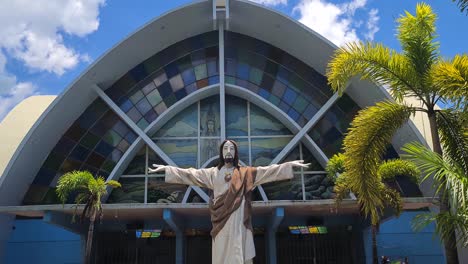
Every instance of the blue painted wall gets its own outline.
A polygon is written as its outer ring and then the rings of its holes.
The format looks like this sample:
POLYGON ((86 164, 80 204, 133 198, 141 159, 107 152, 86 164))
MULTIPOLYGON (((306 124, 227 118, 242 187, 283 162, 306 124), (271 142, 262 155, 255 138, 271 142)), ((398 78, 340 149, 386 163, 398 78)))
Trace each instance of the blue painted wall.
MULTIPOLYGON (((434 235, 435 227, 433 223, 420 232, 414 232, 411 227, 411 221, 419 212, 405 212, 398 218, 394 218, 381 224, 380 231, 377 237, 377 241, 379 260, 382 255, 388 256, 392 260, 404 257, 408 257, 409 264, 445 264, 445 259, 443 253, 443 247, 439 237, 434 235)), ((367 264, 371 263, 372 253, 371 242, 372 244, 370 229, 366 229, 363 233, 367 264)))
POLYGON ((0 261, 0 263, 13 264, 28 264, 32 263, 39 264, 63 264, 82 263, 82 257, 80 236, 59 227, 46 223, 40 219, 34 220, 15 220, 14 224, 15 228, 11 233, 10 239, 8 241, 6 247, 5 261, 0 261))

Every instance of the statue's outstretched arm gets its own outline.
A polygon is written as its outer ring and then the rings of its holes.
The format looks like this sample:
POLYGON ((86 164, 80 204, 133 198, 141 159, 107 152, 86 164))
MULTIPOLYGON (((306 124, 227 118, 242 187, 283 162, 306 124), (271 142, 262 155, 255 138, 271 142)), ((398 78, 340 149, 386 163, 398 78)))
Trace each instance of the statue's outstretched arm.
POLYGON ((292 179, 294 175, 292 167, 299 167, 306 168, 311 164, 305 164, 303 160, 294 160, 296 161, 291 161, 280 164, 274 164, 267 166, 256 167, 256 177, 254 185, 259 185, 270 182, 283 180, 292 179))
POLYGON ((213 189, 212 174, 216 171, 212 168, 204 169, 199 169, 191 168, 185 169, 172 166, 164 165, 153 164, 153 168, 148 168, 148 173, 153 173, 165 171, 165 181, 169 183, 192 185, 198 186, 206 188, 213 189))
POLYGON ((165 170, 168 166, 164 165, 153 164, 151 165, 155 168, 154 169, 150 168, 148 168, 148 173, 152 173, 161 172, 165 170))

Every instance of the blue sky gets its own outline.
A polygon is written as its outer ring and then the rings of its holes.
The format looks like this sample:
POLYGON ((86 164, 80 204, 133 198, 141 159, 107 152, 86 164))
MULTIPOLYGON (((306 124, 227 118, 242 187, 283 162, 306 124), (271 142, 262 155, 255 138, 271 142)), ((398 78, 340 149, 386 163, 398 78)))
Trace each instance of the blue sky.
MULTIPOLYGON (((187 0, 141 0, 137 1, 99 0, 0 0, 0 86, 0 121, 18 103, 26 97, 36 94, 59 94, 95 60, 120 41, 151 20, 168 11, 191 1, 187 0)), ((417 1, 403 0, 251 0, 277 10, 302 22, 338 45, 351 41, 362 40, 370 40, 383 43, 398 50, 399 44, 395 37, 395 21, 406 9, 413 14, 417 1)), ((437 26, 442 56, 450 57, 458 53, 467 53, 468 35, 465 31, 468 26, 468 16, 460 12, 455 4, 449 0, 427 0, 438 16, 437 26)))

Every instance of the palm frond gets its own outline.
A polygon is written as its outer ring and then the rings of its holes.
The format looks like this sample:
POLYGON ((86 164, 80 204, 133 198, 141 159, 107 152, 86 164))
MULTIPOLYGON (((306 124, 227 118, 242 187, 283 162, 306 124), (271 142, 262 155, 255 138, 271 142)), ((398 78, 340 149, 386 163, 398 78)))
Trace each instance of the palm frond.
POLYGON ((91 173, 86 171, 72 171, 61 176, 58 181, 56 192, 60 200, 64 203, 67 201, 69 195, 73 192, 80 189, 86 191, 89 182, 94 179, 91 173))
POLYGON ((106 182, 106 185, 111 186, 113 188, 120 188, 121 186, 121 185, 118 181, 112 180, 110 180, 106 182))
POLYGON ((400 215, 403 210, 403 202, 399 192, 396 190, 389 188, 387 188, 384 184, 381 190, 381 191, 383 195, 385 203, 385 205, 390 207, 394 209, 395 210, 395 214, 398 218, 400 215))
POLYGON ((446 212, 444 213, 426 213, 418 214, 412 221, 412 226, 413 230, 417 231, 421 231, 429 225, 429 224, 436 223, 436 232, 440 237, 443 240, 449 243, 456 243, 461 245, 465 247, 468 246, 468 211, 464 210, 460 210, 455 213, 446 212), (453 241, 451 238, 453 231, 457 231, 457 240, 453 241))
POLYGON ((338 205, 344 198, 348 197, 350 191, 349 184, 349 178, 347 173, 345 172, 344 172, 339 175, 340 176, 336 179, 334 187, 334 191, 336 195, 335 197, 335 201, 338 205))
POLYGON ((467 11, 467 15, 468 13, 468 0, 452 0, 453 2, 457 2, 458 7, 459 7, 461 12, 467 11))
MULTIPOLYGON (((407 57, 416 73, 419 78, 426 79, 432 66, 437 60, 439 55, 438 52, 439 44, 435 40, 435 22, 437 17, 428 4, 424 3, 418 3, 416 7, 416 14, 414 15, 406 11, 398 20, 397 36, 400 41, 405 57, 407 57)), ((424 89, 433 88, 427 85, 424 89)))
POLYGON ((439 130, 440 139, 444 152, 445 159, 450 162, 452 161, 460 165, 465 173, 468 174, 468 125, 462 112, 456 112, 452 110, 448 109, 447 110, 439 111, 437 115, 437 122, 439 130))
POLYGON ((345 168, 344 167, 344 162, 345 158, 343 154, 342 153, 338 153, 331 157, 328 162, 326 167, 327 177, 335 182, 338 175, 344 172, 345 168))
POLYGON ((421 95, 418 87, 422 86, 417 74, 411 66, 410 61, 404 56, 388 48, 381 44, 367 43, 350 43, 343 47, 337 49, 328 65, 326 74, 331 88, 336 92, 342 94, 349 80, 354 76, 360 75, 361 79, 369 80, 382 85, 388 85, 391 93, 395 99, 400 101, 406 96, 416 96, 422 100, 426 100, 421 95))
POLYGON ((454 103, 456 107, 465 110, 468 108, 467 102, 468 98, 468 57, 467 53, 462 55, 457 55, 451 60, 442 60, 432 66, 431 73, 432 81, 436 87, 440 90, 440 95, 454 103))
POLYGON ((411 179, 414 183, 418 183, 421 173, 417 166, 412 162, 407 160, 395 159, 393 160, 389 160, 382 163, 379 167, 377 172, 379 176, 382 180, 394 180, 396 176, 405 176, 411 179))
POLYGON ((443 192, 449 200, 450 206, 454 211, 458 208, 468 208, 468 178, 459 164, 455 163, 451 164, 447 162, 438 154, 419 143, 408 143, 401 149, 407 153, 407 154, 401 156, 409 159, 419 167, 423 173, 422 181, 426 180, 430 177, 433 177, 435 181, 434 184, 436 188, 437 193, 443 192), (445 186, 445 190, 439 189, 443 186, 445 186))
POLYGON ((349 189, 357 195, 359 203, 365 215, 370 215, 373 223, 377 223, 379 219, 379 211, 385 206, 380 193, 382 182, 377 173, 382 157, 386 150, 387 146, 394 134, 409 118, 415 109, 402 105, 386 101, 360 111, 353 121, 347 135, 344 140, 345 160, 345 165, 346 173, 350 175, 349 189))

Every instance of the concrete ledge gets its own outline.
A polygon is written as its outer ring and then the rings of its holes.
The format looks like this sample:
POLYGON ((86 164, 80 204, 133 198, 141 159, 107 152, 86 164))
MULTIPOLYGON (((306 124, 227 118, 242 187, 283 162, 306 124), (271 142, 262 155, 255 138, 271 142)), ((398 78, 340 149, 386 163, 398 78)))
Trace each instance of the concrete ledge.
MULTIPOLYGON (((285 215, 321 215, 344 214, 358 214, 359 212, 357 201, 349 199, 343 200, 339 207, 336 206, 335 201, 331 199, 325 200, 295 201, 267 201, 269 202, 257 201, 253 202, 253 215, 260 215, 267 214, 278 207, 283 207, 285 211, 285 215)), ((103 204, 104 218, 111 218, 117 216, 121 219, 132 219, 163 218, 163 209, 171 209, 175 212, 182 215, 196 215, 201 216, 209 214, 208 204, 204 203, 179 204, 148 204, 136 203, 130 204, 103 204)), ((52 205, 37 205, 15 206, 0 206, 0 214, 4 214, 17 215, 29 217, 43 217, 46 211, 55 211, 67 214, 72 214, 75 210, 75 205, 69 204, 62 205, 58 204, 52 205)), ((404 210, 411 210, 421 209, 427 207, 434 206, 438 201, 431 197, 415 197, 413 198, 404 198, 404 210)), ((78 205, 77 212, 81 211, 84 206, 78 205)))

